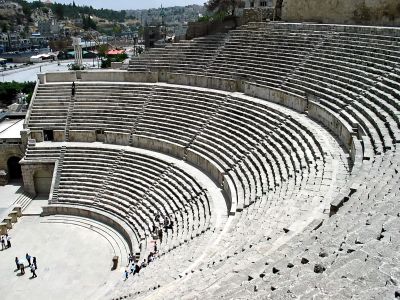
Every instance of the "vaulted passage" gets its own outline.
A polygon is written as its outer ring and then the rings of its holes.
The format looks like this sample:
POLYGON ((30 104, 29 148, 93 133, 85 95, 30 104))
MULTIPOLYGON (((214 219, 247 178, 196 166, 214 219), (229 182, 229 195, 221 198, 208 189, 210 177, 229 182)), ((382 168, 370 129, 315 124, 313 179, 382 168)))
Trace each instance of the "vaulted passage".
POLYGON ((50 171, 44 170, 40 170, 36 172, 34 176, 34 180, 35 190, 38 196, 39 195, 44 196, 49 195, 50 189, 51 188, 52 174, 50 171))
POLYGON ((21 167, 19 163, 20 159, 19 157, 12 156, 14 157, 10 157, 7 162, 8 171, 10 180, 18 180, 22 178, 22 176, 21 167))

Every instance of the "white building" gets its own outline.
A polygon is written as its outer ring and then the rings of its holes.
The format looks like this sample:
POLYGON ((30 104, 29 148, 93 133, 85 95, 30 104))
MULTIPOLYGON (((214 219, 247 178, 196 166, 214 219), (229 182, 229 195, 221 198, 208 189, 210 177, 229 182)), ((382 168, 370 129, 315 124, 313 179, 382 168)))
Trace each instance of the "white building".
POLYGON ((245 0, 245 8, 253 8, 264 7, 273 7, 275 4, 275 0, 245 0))

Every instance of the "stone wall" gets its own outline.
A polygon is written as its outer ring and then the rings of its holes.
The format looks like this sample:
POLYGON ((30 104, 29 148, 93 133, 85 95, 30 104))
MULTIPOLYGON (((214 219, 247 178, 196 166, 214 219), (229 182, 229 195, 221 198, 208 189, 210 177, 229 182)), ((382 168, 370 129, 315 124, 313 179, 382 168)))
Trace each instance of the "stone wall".
POLYGON ((70 82, 79 80, 86 81, 99 81, 122 82, 157 82, 158 76, 158 72, 136 72, 134 73, 123 70, 111 70, 107 71, 73 71, 53 73, 38 74, 38 78, 40 83, 60 82, 70 82))
POLYGON ((21 159, 24 155, 25 151, 25 147, 23 146, 21 142, 10 143, 1 143, 0 146, 0 186, 4 186, 8 183, 9 179, 10 170, 8 170, 8 166, 7 163, 10 157, 17 157, 21 159))
POLYGON ((94 208, 90 207, 86 207, 74 205, 57 204, 53 204, 48 206, 44 206, 42 215, 45 216, 61 214, 64 215, 71 215, 83 217, 92 219, 108 225, 114 229, 121 234, 126 241, 128 245, 130 252, 134 252, 138 249, 139 239, 134 233, 136 232, 131 228, 124 222, 115 216, 103 211, 100 211, 94 208))
POLYGON ((23 160, 20 162, 21 166, 22 174, 24 186, 24 190, 30 194, 32 196, 36 196, 37 192, 35 188, 35 174, 38 172, 42 171, 48 173, 53 174, 54 170, 55 162, 46 161, 40 162, 31 163, 27 163, 23 160))
POLYGON ((400 0, 284 0, 282 8, 282 20, 292 22, 310 22, 329 23, 352 24, 372 25, 391 26, 400 26, 400 0))
POLYGON ((204 22, 189 22, 188 27, 186 34, 186 39, 189 40, 194 38, 203 36, 211 34, 228 32, 228 31, 237 27, 241 25, 241 20, 237 17, 230 17, 222 21, 204 22))
POLYGON ((246 8, 243 10, 242 23, 245 24, 249 22, 261 22, 267 20, 273 20, 274 18, 274 8, 270 7, 265 7, 267 8, 261 7, 256 7, 254 8, 246 8))
POLYGON ((17 157, 21 158, 24 156, 25 150, 22 144, 0 144, 0 170, 6 170, 8 174, 8 171, 7 162, 9 158, 14 156, 17 157))

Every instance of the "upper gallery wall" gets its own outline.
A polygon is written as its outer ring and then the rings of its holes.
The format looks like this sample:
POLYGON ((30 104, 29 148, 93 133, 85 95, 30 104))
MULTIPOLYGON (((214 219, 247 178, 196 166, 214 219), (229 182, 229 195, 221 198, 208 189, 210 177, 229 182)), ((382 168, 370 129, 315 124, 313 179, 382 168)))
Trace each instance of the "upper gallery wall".
POLYGON ((293 22, 301 22, 305 21, 310 22, 330 23, 351 24, 371 25, 384 26, 400 26, 400 0, 283 0, 282 7, 282 20, 293 22))

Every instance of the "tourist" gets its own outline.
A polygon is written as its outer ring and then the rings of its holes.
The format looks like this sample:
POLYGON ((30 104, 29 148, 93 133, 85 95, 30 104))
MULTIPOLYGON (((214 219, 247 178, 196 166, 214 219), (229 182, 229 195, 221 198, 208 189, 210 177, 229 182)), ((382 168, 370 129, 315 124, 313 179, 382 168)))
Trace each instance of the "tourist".
POLYGON ((164 227, 168 227, 170 223, 170 218, 167 216, 164 221, 164 227))
POLYGON ((128 271, 125 269, 125 273, 124 271, 125 276, 125 280, 127 280, 129 275, 128 271))
POLYGON ((143 238, 140 242, 139 247, 139 252, 141 252, 143 248, 144 239, 143 241, 143 238))
POLYGON ((158 234, 158 238, 159 236, 160 243, 162 243, 163 233, 162 229, 159 229, 158 234))
POLYGON ((2 251, 6 248, 6 244, 5 237, 3 236, 1 236, 1 241, 2 251))
POLYGON ((139 265, 139 264, 135 264, 135 270, 133 275, 138 274, 138 276, 141 268, 139 265))
POLYGON ((31 265, 30 268, 31 268, 32 278, 36 278, 37 277, 36 273, 36 269, 34 265, 31 265))
POLYGON ((133 274, 134 276, 136 268, 136 264, 133 262, 130 269, 130 274, 133 274))
POLYGON ((144 268, 147 267, 147 263, 145 258, 140 267, 140 268, 144 268))
POLYGON ((19 268, 21 272, 20 274, 23 275, 25 274, 25 267, 23 263, 20 263, 20 268, 19 268))
POLYGON ((11 248, 11 238, 7 233, 6 236, 7 248, 11 248))
POLYGON ((20 269, 20 265, 18 257, 17 258, 16 256, 15 261, 17 268, 18 271, 20 269))
POLYGON ((76 95, 75 94, 75 83, 73 80, 72 87, 72 96, 76 95))
POLYGON ((167 228, 167 229, 171 229, 172 231, 173 227, 173 222, 174 221, 170 220, 169 224, 167 228))
POLYGON ((153 252, 150 252, 147 259, 148 263, 152 262, 153 258, 153 252))
POLYGON ((157 243, 155 240, 154 249, 154 253, 157 253, 158 250, 157 243))
POLYGON ((160 218, 160 216, 157 212, 157 215, 155 217, 155 221, 158 222, 159 222, 160 218))
POLYGON ((28 263, 29 268, 31 265, 31 256, 27 253, 26 252, 26 256, 25 256, 28 263))
POLYGON ((128 258, 128 266, 132 261, 133 263, 134 259, 132 253, 129 253, 128 258))
POLYGON ((35 268, 36 271, 37 269, 37 262, 36 257, 33 257, 33 264, 35 268))

